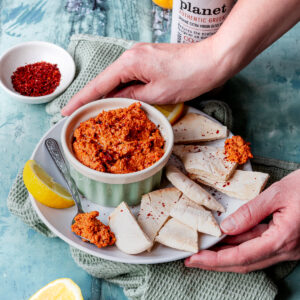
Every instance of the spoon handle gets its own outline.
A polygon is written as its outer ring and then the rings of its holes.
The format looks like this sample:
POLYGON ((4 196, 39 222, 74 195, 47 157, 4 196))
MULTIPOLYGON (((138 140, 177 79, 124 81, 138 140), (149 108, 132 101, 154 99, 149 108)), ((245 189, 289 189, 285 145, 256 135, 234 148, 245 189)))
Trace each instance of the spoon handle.
POLYGON ((78 211, 78 213, 82 213, 84 212, 82 208, 81 202, 78 190, 74 181, 70 174, 69 168, 65 161, 58 144, 56 140, 52 138, 49 138, 45 140, 45 145, 50 155, 58 169, 66 181, 67 185, 72 196, 76 204, 78 211))

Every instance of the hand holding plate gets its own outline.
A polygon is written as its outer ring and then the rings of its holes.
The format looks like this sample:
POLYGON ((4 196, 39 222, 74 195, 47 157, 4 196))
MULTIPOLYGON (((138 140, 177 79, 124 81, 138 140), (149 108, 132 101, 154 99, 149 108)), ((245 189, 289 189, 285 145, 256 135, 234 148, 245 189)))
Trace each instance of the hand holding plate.
POLYGON ((185 265, 189 267, 197 267, 202 269, 229 272, 246 273, 255 270, 265 268, 271 265, 282 261, 291 260, 296 260, 300 258, 300 221, 299 217, 300 201, 300 170, 292 173, 278 182, 274 184, 256 198, 244 205, 220 224, 223 232, 229 235, 236 235, 223 240, 228 244, 209 250, 204 250, 185 260, 185 265), (268 224, 257 224, 273 213, 272 221, 268 224))

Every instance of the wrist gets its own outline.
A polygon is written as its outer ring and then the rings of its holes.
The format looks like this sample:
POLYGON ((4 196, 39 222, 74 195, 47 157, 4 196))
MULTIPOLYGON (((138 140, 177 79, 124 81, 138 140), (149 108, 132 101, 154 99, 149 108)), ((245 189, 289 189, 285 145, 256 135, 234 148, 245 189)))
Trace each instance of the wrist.
POLYGON ((235 74, 235 70, 234 66, 231 61, 231 55, 232 55, 230 51, 225 51, 225 49, 220 42, 218 36, 217 38, 216 34, 196 44, 198 55, 201 53, 206 53, 206 62, 200 61, 199 70, 203 69, 202 68, 202 64, 208 63, 211 71, 206 75, 211 77, 211 89, 217 88, 222 85, 235 74))
POLYGON ((241 68, 241 61, 239 53, 239 48, 235 46, 231 43, 230 39, 225 39, 220 35, 216 34, 211 37, 212 51, 212 55, 220 74, 219 75, 225 82, 239 72, 241 68))

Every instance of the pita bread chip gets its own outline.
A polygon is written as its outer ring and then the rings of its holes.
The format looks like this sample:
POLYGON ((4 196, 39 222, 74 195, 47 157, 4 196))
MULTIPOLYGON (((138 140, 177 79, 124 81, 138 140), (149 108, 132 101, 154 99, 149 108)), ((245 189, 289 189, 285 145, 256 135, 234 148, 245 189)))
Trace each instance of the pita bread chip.
POLYGON ((148 193, 149 197, 150 197, 152 206, 160 213, 163 211, 165 214, 169 214, 171 207, 178 201, 182 194, 183 193, 176 188, 174 187, 169 187, 167 188, 161 189, 148 193))
POLYGON ((177 203, 173 206, 171 210, 170 215, 182 223, 200 232, 219 237, 222 235, 221 231, 217 222, 212 213, 201 206, 192 201, 183 195, 177 203))
POLYGON ((153 241, 158 232, 167 220, 169 217, 171 207, 178 201, 182 193, 177 189, 173 187, 154 191, 142 196, 140 211, 137 220, 140 225, 151 241, 153 241))
POLYGON ((198 204, 202 205, 212 210, 216 211, 225 212, 225 210, 221 203, 220 203, 210 194, 199 185, 182 173, 179 169, 172 165, 167 166, 166 175, 169 181, 179 190, 190 199, 198 204))
POLYGON ((143 252, 151 247, 152 247, 153 243, 143 231, 140 227, 135 218, 131 212, 128 206, 125 202, 122 202, 112 213, 109 217, 109 225, 111 229, 114 233, 116 237, 116 246, 123 252, 130 254, 137 254, 143 252))
POLYGON ((220 124, 214 121, 213 121, 202 115, 193 113, 188 113, 178 122, 173 126, 174 136, 174 143, 190 143, 206 141, 210 141, 219 139, 226 138, 228 134, 227 127, 220 124))
POLYGON ((228 161, 225 156, 224 149, 220 148, 215 148, 209 147, 213 148, 208 151, 203 151, 195 153, 191 153, 189 152, 184 155, 182 159, 184 166, 188 173, 194 174, 207 177, 212 179, 221 180, 225 181, 225 180, 229 179, 235 170, 238 164, 237 163, 228 161))
POLYGON ((199 182, 212 187, 221 192, 232 197, 247 201, 251 200, 257 196, 258 196, 265 186, 269 178, 269 175, 265 173, 239 170, 236 170, 231 178, 227 181, 217 181, 206 177, 193 174, 190 175, 191 178, 199 182))
POLYGON ((178 221, 173 218, 171 218, 162 228, 159 233, 155 240, 156 241, 166 246, 180 250, 190 252, 197 253, 199 249, 198 242, 198 234, 196 230, 178 221))
POLYGON ((210 146, 196 145, 174 145, 172 152, 181 159, 188 153, 196 153, 206 151, 212 151, 216 149, 216 147, 210 146))
POLYGON ((195 174, 219 180, 225 180, 229 179, 235 170, 238 164, 227 160, 225 155, 224 148, 219 148, 211 146, 189 145, 175 145, 173 149, 173 153, 181 159, 188 173, 195 174))

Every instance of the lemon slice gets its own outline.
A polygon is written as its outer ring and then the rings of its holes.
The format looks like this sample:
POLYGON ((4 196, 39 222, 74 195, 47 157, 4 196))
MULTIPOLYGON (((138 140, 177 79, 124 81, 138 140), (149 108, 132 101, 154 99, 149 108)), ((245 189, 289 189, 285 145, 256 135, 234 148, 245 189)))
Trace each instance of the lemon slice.
POLYGON ((62 186, 54 181, 34 160, 30 160, 25 163, 23 173, 23 177, 24 183, 26 187, 31 194, 36 200, 45 205, 54 208, 66 208, 74 205, 74 201, 72 197, 68 191, 62 186))
POLYGON ((177 103, 179 104, 169 105, 155 105, 153 106, 166 116, 170 123, 173 124, 179 119, 182 114, 184 110, 184 104, 182 103, 177 103))
POLYGON ((174 0, 152 0, 155 4, 163 8, 168 9, 172 9, 173 1, 174 0))
POLYGON ((65 278, 61 278, 63 279, 58 279, 49 283, 34 294, 29 300, 83 300, 82 294, 80 289, 78 285, 74 283, 71 279, 65 278))

